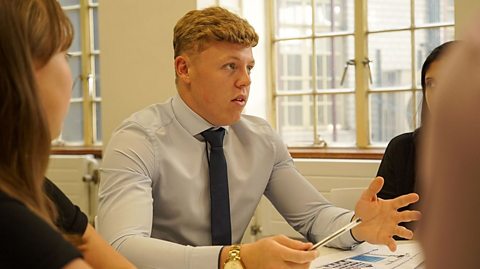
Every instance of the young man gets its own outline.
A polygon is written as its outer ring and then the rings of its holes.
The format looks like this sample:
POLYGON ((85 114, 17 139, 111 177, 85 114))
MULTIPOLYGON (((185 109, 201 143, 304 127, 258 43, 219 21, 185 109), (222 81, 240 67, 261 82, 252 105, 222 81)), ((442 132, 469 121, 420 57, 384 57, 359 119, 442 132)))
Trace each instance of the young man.
MULTIPOLYGON (((248 101, 250 86, 250 73, 255 64, 251 49, 258 43, 258 36, 248 22, 219 7, 189 12, 177 22, 174 31, 175 69, 178 94, 165 103, 154 105, 134 114, 119 127, 111 139, 104 157, 98 217, 99 231, 111 244, 140 268, 256 268, 307 268, 316 255, 316 251, 307 251, 312 245, 280 236, 266 238, 250 244, 238 245, 260 199, 264 194, 292 226, 314 243, 352 220, 354 212, 334 207, 327 202, 305 178, 298 173, 284 144, 267 122, 258 118, 240 114, 248 101)), ((396 248, 392 235, 412 238, 412 232, 398 226, 399 222, 411 221, 419 218, 419 212, 409 211, 398 213, 397 209, 417 201, 419 196, 412 194, 388 201, 377 199, 376 195, 384 181, 377 177, 358 202, 355 214, 362 219, 363 223, 330 244, 342 248, 349 248, 364 240, 374 243, 387 244, 392 249, 396 248)))

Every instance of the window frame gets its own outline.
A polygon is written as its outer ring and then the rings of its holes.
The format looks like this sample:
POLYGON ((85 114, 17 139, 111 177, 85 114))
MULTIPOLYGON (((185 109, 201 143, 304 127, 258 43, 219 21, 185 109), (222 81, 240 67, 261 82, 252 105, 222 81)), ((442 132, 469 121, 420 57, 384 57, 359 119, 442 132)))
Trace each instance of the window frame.
MULTIPOLYGON (((369 31, 368 26, 368 0, 355 0, 354 9, 354 25, 353 32, 338 32, 321 34, 315 33, 315 19, 316 7, 315 0, 310 0, 312 16, 312 34, 299 37, 277 37, 276 18, 276 0, 269 0, 270 13, 267 17, 270 25, 269 48, 268 54, 271 61, 271 68, 269 68, 269 81, 272 104, 271 116, 272 124, 278 131, 278 106, 277 101, 279 97, 288 96, 311 96, 313 107, 313 145, 300 145, 290 146, 291 150, 302 156, 303 149, 317 149, 326 148, 326 144, 318 137, 318 96, 332 96, 340 94, 354 94, 355 105, 356 142, 355 147, 327 146, 332 150, 339 149, 340 151, 350 149, 354 151, 363 149, 368 150, 383 149, 387 144, 372 144, 370 140, 370 108, 369 99, 371 94, 382 93, 412 92, 413 120, 414 130, 417 126, 416 116, 417 112, 417 92, 422 89, 417 87, 417 75, 416 64, 417 56, 415 52, 416 46, 416 35, 417 30, 451 28, 455 31, 455 20, 451 23, 433 23, 416 25, 415 16, 415 0, 410 0, 410 23, 409 27, 369 31), (372 88, 369 81, 370 73, 367 63, 368 59, 368 41, 371 34, 396 32, 409 31, 411 39, 411 72, 412 80, 411 87, 399 88, 372 88), (316 85, 318 77, 317 70, 316 40, 323 38, 333 38, 353 35, 354 41, 355 81, 353 90, 345 89, 330 89, 326 91, 318 90, 316 85), (277 86, 278 59, 276 53, 276 43, 291 40, 306 40, 311 40, 312 44, 312 92, 279 93, 277 86)), ((377 151, 374 155, 378 157, 377 151)))
POLYGON ((78 79, 77 83, 81 82, 82 97, 74 98, 70 99, 70 104, 77 103, 82 103, 82 119, 83 140, 73 142, 64 140, 61 133, 59 138, 55 139, 52 144, 57 151, 61 151, 63 147, 75 149, 82 148, 91 148, 95 149, 103 144, 100 138, 99 140, 97 129, 97 121, 99 118, 96 111, 97 106, 101 104, 101 97, 96 95, 96 83, 97 77, 95 73, 99 73, 94 69, 99 68, 95 64, 96 57, 100 57, 100 50, 94 47, 94 38, 95 32, 93 17, 94 8, 98 13, 99 1, 85 0, 79 0, 78 4, 61 6, 64 11, 79 10, 80 25, 80 32, 73 33, 80 36, 80 51, 71 51, 69 48, 69 54, 73 57, 80 57, 81 69, 81 75, 74 77, 74 81, 78 79))

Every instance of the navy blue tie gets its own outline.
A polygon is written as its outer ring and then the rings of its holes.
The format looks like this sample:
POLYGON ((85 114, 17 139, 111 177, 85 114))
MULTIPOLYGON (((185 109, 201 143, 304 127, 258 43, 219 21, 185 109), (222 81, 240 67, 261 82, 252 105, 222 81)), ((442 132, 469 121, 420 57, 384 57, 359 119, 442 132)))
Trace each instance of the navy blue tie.
POLYGON ((225 133, 225 128, 221 128, 214 130, 209 129, 201 133, 201 134, 210 145, 209 167, 210 187, 211 209, 211 227, 212 245, 231 245, 231 224, 230 215, 229 194, 227 168, 227 165, 223 149, 223 140, 225 133))

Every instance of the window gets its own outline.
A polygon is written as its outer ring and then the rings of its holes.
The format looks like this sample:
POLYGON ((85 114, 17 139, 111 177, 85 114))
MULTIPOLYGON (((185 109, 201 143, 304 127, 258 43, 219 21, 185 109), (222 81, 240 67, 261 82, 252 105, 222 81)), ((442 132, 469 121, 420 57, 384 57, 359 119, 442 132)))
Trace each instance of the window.
POLYGON ((100 144, 102 140, 101 119, 101 94, 99 70, 100 55, 98 39, 98 0, 59 0, 60 3, 73 25, 74 31, 74 39, 69 51, 70 57, 69 62, 74 82, 69 112, 66 118, 62 132, 59 138, 52 143, 55 145, 83 145, 88 146, 100 144))
POLYGON ((420 71, 424 60, 431 50, 442 43, 454 39, 454 0, 360 0, 273 0, 274 30, 272 34, 273 97, 275 101, 275 122, 278 130, 285 142, 291 146, 316 146, 353 147, 384 146, 393 136, 418 128, 421 103, 420 71))

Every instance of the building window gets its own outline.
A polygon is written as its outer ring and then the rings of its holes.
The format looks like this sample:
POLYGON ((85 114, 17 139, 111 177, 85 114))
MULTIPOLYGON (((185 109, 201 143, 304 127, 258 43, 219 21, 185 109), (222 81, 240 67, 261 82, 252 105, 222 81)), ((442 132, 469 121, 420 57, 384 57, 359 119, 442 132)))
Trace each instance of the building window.
POLYGON ((383 146, 395 135, 418 128, 421 103, 420 71, 423 61, 431 50, 442 43, 454 39, 454 0, 359 0, 272 0, 274 28, 272 38, 273 94, 275 106, 275 121, 278 131, 289 146, 311 146, 356 147, 383 146))
POLYGON ((61 135, 52 144, 59 146, 89 146, 101 144, 102 140, 101 117, 101 94, 99 68, 100 56, 98 33, 98 0, 60 0, 59 2, 72 23, 74 30, 74 39, 69 51, 70 57, 69 62, 74 82, 70 107, 61 135))

